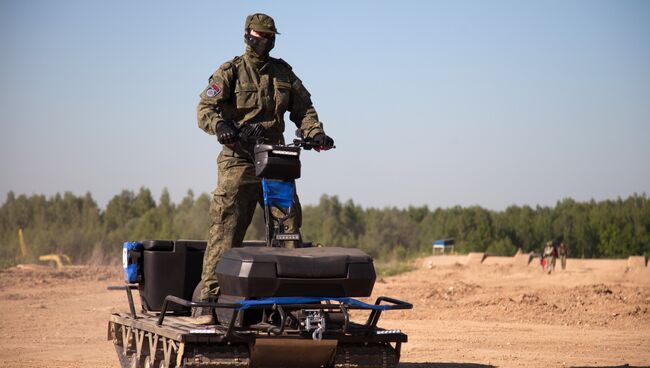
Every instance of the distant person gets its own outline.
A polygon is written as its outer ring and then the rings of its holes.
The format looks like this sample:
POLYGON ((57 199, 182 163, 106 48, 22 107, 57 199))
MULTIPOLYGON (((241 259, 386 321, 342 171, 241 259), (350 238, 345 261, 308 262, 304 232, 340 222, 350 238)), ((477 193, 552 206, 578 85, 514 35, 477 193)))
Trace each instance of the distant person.
POLYGON ((565 270, 566 266, 566 258, 568 254, 568 249, 567 245, 563 242, 561 242, 558 252, 561 262, 561 266, 562 270, 565 270))
POLYGON ((548 241, 545 247, 543 252, 543 256, 545 260, 545 264, 547 273, 549 274, 553 271, 555 267, 555 263, 557 255, 557 250, 554 246, 552 241, 548 241))

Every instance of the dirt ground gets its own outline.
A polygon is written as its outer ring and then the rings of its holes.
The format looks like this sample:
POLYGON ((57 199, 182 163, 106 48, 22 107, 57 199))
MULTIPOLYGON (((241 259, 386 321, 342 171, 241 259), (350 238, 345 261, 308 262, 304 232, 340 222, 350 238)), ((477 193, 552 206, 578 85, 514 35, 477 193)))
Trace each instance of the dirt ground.
MULTIPOLYGON (((414 310, 386 312, 381 327, 401 329, 410 336, 403 349, 401 368, 520 366, 568 366, 593 367, 616 366, 650 366, 650 270, 628 269, 624 261, 593 260, 569 260, 567 270, 546 275, 534 264, 528 267, 509 264, 495 260, 482 264, 466 266, 456 258, 437 257, 418 261, 418 270, 397 276, 378 280, 373 296, 386 295, 414 302, 414 310)), ((117 267, 80 267, 59 272, 43 266, 28 265, 0 271, 0 367, 47 367, 60 368, 93 367, 119 367, 112 343, 106 340, 107 318, 113 309, 127 310, 125 293, 105 290, 107 286, 121 283, 121 270, 117 267)))

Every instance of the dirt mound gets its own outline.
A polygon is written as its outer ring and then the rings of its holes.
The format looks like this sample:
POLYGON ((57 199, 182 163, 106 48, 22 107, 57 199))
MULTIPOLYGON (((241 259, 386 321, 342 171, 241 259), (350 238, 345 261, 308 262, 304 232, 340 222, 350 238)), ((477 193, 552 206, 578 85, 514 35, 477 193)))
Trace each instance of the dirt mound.
POLYGON ((424 299, 444 300, 448 301, 457 300, 462 298, 472 293, 481 287, 475 284, 470 284, 460 281, 456 281, 450 284, 439 284, 430 288, 428 293, 424 294, 424 299))
POLYGON ((516 266, 519 267, 527 267, 530 263, 533 257, 530 253, 523 253, 520 248, 513 258, 512 264, 516 266))
MULTIPOLYGON (((422 269, 386 280, 385 284, 378 284, 375 288, 375 295, 393 295, 415 302, 415 314, 420 317, 435 316, 441 318, 457 318, 470 315, 473 319, 506 322, 532 322, 564 326, 572 324, 585 324, 597 326, 634 326, 640 323, 650 325, 650 316, 647 312, 650 305, 650 290, 648 286, 630 285, 630 279, 625 283, 614 283, 592 282, 592 269, 581 269, 562 271, 547 276, 540 268, 531 267, 522 269, 509 265, 494 264, 478 268, 458 266, 440 267, 433 269, 422 269)), ((625 271, 617 275, 625 281, 625 271)))
POLYGON ((474 252, 467 254, 466 265, 470 266, 473 265, 478 265, 482 263, 485 258, 485 253, 481 253, 474 252))

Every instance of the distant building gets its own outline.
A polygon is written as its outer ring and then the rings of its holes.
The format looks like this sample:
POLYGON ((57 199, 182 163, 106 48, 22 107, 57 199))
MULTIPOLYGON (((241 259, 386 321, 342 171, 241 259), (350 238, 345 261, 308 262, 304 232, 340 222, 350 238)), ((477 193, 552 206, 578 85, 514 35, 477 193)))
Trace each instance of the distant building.
POLYGON ((454 239, 441 239, 433 242, 433 246, 432 250, 434 254, 439 253, 443 254, 449 252, 453 253, 454 249, 454 243, 455 245, 454 239))

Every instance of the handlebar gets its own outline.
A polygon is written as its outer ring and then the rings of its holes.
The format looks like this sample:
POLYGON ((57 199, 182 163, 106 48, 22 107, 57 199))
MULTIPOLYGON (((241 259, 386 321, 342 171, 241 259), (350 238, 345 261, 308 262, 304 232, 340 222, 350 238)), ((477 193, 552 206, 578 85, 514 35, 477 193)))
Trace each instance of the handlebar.
MULTIPOLYGON (((295 138, 292 143, 286 144, 286 146, 299 147, 303 149, 308 150, 314 149, 318 151, 323 150, 328 150, 336 148, 336 145, 330 146, 320 146, 315 144, 308 139, 303 139, 295 138)), ((255 144, 265 144, 264 139, 258 138, 253 139, 251 138, 247 139, 239 135, 238 141, 242 143, 255 144)))
MULTIPOLYGON (((263 136, 264 129, 261 124, 257 124, 247 125, 241 128, 237 129, 236 141, 247 144, 265 144, 263 136)), ((290 143, 285 146, 301 147, 306 150, 314 149, 315 151, 326 150, 337 148, 335 145, 327 146, 318 145, 314 144, 311 138, 304 138, 298 129, 297 134, 298 138, 293 139, 293 143, 290 143)))
POLYGON ((306 150, 312 150, 310 149, 321 150, 327 150, 336 148, 336 146, 335 145, 329 146, 322 146, 316 145, 309 139, 297 138, 293 140, 293 144, 289 144, 298 147, 300 147, 306 150))

